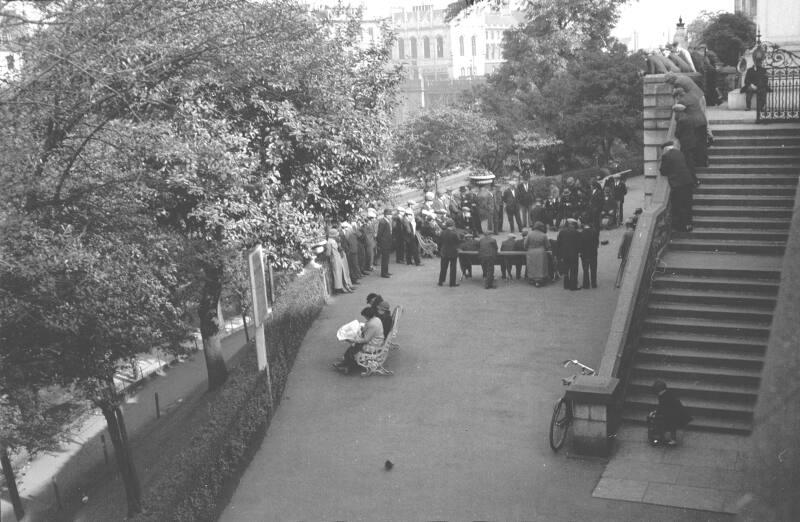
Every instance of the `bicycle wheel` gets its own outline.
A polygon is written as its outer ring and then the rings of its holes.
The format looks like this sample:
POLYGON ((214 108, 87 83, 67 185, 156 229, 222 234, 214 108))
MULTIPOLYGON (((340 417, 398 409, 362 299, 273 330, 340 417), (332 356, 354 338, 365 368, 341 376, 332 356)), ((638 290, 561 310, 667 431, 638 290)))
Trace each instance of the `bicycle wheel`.
POLYGON ((550 425, 549 438, 550 446, 555 453, 563 446, 566 440, 569 427, 572 421, 572 415, 569 402, 562 397, 555 405, 550 425))

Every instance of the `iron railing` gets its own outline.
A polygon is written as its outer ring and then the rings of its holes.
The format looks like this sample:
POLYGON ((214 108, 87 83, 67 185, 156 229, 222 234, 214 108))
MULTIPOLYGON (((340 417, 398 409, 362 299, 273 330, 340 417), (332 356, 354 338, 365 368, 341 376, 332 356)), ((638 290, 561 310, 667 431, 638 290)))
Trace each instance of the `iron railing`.
POLYGON ((759 45, 764 53, 763 65, 766 69, 769 88, 764 105, 757 112, 757 122, 767 123, 772 122, 800 121, 800 56, 781 48, 775 44, 763 43, 759 45))

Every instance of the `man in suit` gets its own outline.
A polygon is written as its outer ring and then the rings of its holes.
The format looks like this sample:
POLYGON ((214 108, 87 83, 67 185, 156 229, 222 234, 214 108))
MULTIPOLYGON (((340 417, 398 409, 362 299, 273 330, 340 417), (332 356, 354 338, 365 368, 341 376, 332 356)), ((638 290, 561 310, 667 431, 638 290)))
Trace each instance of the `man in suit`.
MULTIPOLYGON (((463 240, 459 246, 459 249, 463 251, 477 252, 479 248, 479 241, 470 234, 466 234, 463 240)), ((460 255, 459 258, 462 274, 468 278, 472 278, 472 267, 469 255, 460 255)))
POLYGON ((416 236, 417 228, 417 223, 412 209, 410 208, 405 210, 403 225, 403 230, 405 241, 405 256, 406 264, 410 266, 413 262, 416 266, 421 266, 419 254, 419 244, 416 236))
POLYGON ((498 250, 497 241, 490 235, 490 231, 486 230, 479 241, 478 250, 478 257, 481 263, 485 285, 485 289, 491 289, 496 288, 494 282, 494 265, 498 250))
POLYGON ((583 275, 583 283, 582 287, 585 289, 592 288, 597 288, 597 264, 599 244, 599 229, 594 227, 592 222, 588 218, 584 223, 583 229, 580 232, 580 253, 583 275))
POLYGON ((667 141, 662 146, 662 153, 660 169, 661 175, 667 176, 671 191, 670 195, 672 226, 676 231, 692 231, 692 204, 694 181, 683 154, 672 141, 667 141))
POLYGON ((384 278, 388 278, 392 275, 389 272, 389 259, 391 250, 393 245, 392 222, 392 209, 386 208, 383 213, 383 217, 379 220, 376 238, 377 246, 380 253, 381 271, 380 276, 384 278))
POLYGON ((352 225, 352 224, 345 222, 341 224, 344 235, 342 245, 346 256, 352 284, 357 285, 359 280, 362 275, 358 262, 358 238, 352 225))
POLYGON ((405 218, 405 208, 401 207, 398 207, 397 212, 394 214, 392 226, 393 240, 393 244, 397 263, 404 263, 405 259, 405 240, 403 223, 405 218))
MULTIPOLYGON (((529 181, 529 178, 526 176, 521 183, 518 184, 516 197, 517 197, 519 215, 521 216, 522 224, 520 228, 529 226, 530 210, 534 200, 533 188, 529 181)), ((534 223, 530 223, 531 227, 534 223)))
POLYGON ((374 208, 369 208, 366 215, 366 219, 362 227, 362 231, 365 243, 365 250, 364 271, 368 272, 372 272, 375 261, 377 222, 377 214, 374 208))
POLYGON ((461 239, 455 230, 453 221, 449 219, 446 222, 446 228, 442 231, 439 242, 439 251, 441 259, 438 286, 443 286, 448 269, 450 273, 449 282, 450 287, 458 286, 456 279, 456 270, 458 255, 458 250, 461 239))
POLYGON ((564 289, 571 290, 580 290, 577 283, 578 271, 578 266, 580 247, 580 240, 579 233, 577 229, 577 221, 573 218, 568 218, 565 227, 561 229, 557 237, 558 250, 558 254, 564 269, 564 289))
MULTIPOLYGON (((500 252, 514 251, 516 247, 517 239, 512 233, 509 237, 500 244, 500 252)), ((513 280, 512 270, 511 270, 514 265, 509 258, 503 258, 504 262, 501 265, 501 278, 505 280, 506 278, 506 272, 508 272, 508 278, 513 280)), ((519 278, 521 271, 521 264, 517 264, 517 278, 519 278)))
POLYGON ((695 132, 695 147, 693 153, 694 161, 694 165, 704 167, 708 166, 707 140, 708 138, 708 125, 701 99, 677 86, 673 90, 673 94, 676 101, 676 106, 681 105, 685 107, 683 117, 695 132))
POLYGON ((771 90, 768 84, 767 70, 762 65, 761 60, 755 62, 753 66, 746 70, 744 84, 740 91, 746 94, 746 110, 751 110, 752 96, 756 94, 756 110, 760 112, 765 108, 767 92, 771 90))
POLYGON ((516 223, 520 231, 521 231, 523 227, 520 219, 516 185, 517 179, 513 178, 511 184, 506 189, 503 194, 503 202, 506 208, 506 212, 509 220, 510 232, 514 233, 514 223, 516 223))
POLYGON ((496 234, 503 231, 503 211, 504 213, 503 204, 503 192, 501 188, 498 184, 493 184, 492 188, 494 199, 495 210, 494 215, 494 233, 496 234))

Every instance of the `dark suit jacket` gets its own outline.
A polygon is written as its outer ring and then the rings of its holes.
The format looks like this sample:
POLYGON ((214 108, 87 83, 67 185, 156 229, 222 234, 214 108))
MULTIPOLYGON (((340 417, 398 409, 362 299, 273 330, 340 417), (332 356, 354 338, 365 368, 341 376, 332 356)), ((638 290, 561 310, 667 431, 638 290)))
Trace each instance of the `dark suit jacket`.
POLYGON ((493 238, 489 236, 484 236, 479 239, 478 255, 479 259, 483 260, 486 259, 494 259, 498 251, 497 241, 493 238))
POLYGON ((457 251, 461 242, 459 235, 454 229, 449 228, 442 231, 439 242, 439 251, 442 258, 450 258, 457 257, 458 253, 457 251))
POLYGON ((579 240, 580 257, 587 258, 596 257, 599 249, 599 230, 591 227, 586 227, 580 231, 579 240))
POLYGON ((500 250, 503 251, 513 251, 515 250, 517 240, 513 237, 509 237, 501 243, 500 250))
POLYGON ((703 126, 707 125, 707 119, 702 109, 700 100, 696 95, 686 92, 676 98, 676 101, 686 107, 684 114, 689 120, 694 127, 703 126))
POLYGON ((748 86, 751 84, 755 85, 758 91, 762 93, 769 91, 768 85, 768 81, 766 69, 763 67, 757 67, 754 66, 747 69, 745 76, 744 85, 741 89, 741 92, 746 92, 748 86))
POLYGON ((390 251, 393 245, 392 228, 389 222, 387 222, 386 218, 381 218, 378 223, 377 240, 378 247, 383 251, 390 251))
POLYGON ((660 170, 661 174, 667 176, 670 187, 675 188, 694 184, 694 181, 684 156, 680 150, 676 149, 668 149, 662 156, 660 170))
POLYGON ((569 261, 575 261, 578 257, 580 250, 580 233, 576 230, 570 227, 564 227, 559 233, 557 237, 558 249, 558 254, 560 258, 569 261))
POLYGON ((520 206, 531 206, 534 200, 533 189, 532 183, 528 182, 528 188, 526 191, 523 183, 518 184, 517 189, 517 200, 520 206))
POLYGON ((505 204, 508 211, 514 212, 518 208, 517 197, 517 189, 512 190, 511 188, 507 188, 503 194, 503 201, 505 204))

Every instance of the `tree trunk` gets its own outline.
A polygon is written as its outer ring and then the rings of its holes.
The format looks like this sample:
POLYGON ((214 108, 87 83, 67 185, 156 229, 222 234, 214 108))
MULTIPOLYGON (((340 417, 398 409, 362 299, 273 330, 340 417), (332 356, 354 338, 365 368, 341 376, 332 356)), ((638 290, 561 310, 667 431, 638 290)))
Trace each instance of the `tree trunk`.
POLYGON ((247 314, 243 311, 241 315, 241 316, 243 320, 243 327, 247 343, 250 343, 250 339, 247 324, 247 314))
POLYGON ((115 456, 123 482, 125 490, 129 517, 142 512, 141 488, 132 457, 129 444, 122 412, 118 406, 101 405, 101 410, 107 422, 108 431, 114 448, 115 456))
POLYGON ((24 516, 24 510, 18 490, 15 476, 7 449, 4 445, 0 447, 0 462, 5 479, 16 518, 19 522, 24 516))
POLYGON ((217 265, 205 265, 204 270, 205 280, 200 299, 198 309, 200 320, 200 328, 208 376, 209 390, 214 390, 223 384, 227 379, 228 371, 222 354, 218 306, 222 288, 222 267, 217 265))

